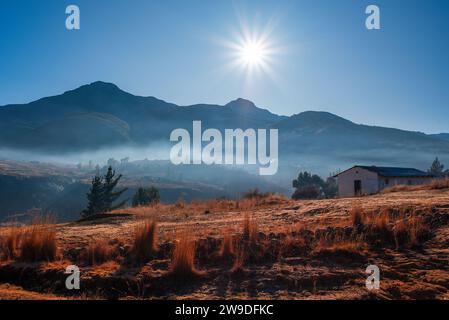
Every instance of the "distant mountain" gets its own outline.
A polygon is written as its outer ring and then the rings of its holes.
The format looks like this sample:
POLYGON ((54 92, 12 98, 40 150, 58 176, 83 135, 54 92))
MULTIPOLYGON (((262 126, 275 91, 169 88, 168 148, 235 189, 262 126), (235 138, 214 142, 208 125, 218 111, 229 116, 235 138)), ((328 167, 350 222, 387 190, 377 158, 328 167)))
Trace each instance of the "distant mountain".
POLYGON ((223 106, 207 104, 180 106, 152 97, 135 96, 122 90, 113 84, 102 82, 95 82, 57 96, 49 97, 26 104, 0 107, 0 146, 14 149, 35 150, 58 153, 86 151, 115 146, 144 146, 156 141, 161 141, 168 144, 170 132, 177 128, 191 128, 193 120, 201 120, 204 128, 216 128, 222 130, 226 128, 279 128, 280 141, 281 165, 305 165, 311 167, 322 167, 326 170, 355 163, 424 166, 434 157, 439 155, 441 159, 449 159, 449 134, 433 135, 390 128, 357 124, 327 112, 306 111, 289 117, 277 115, 258 107, 248 100, 237 99, 223 106))
POLYGON ((159 140, 167 141, 171 131, 176 128, 191 128, 193 120, 202 120, 205 126, 217 128, 240 127, 238 128, 264 127, 284 118, 257 107, 251 102, 243 99, 237 99, 224 106, 202 104, 184 107, 179 106, 151 97, 134 96, 123 91, 113 84, 102 82, 96 82, 57 96, 49 97, 24 105, 11 105, 0 107, 0 146, 22 149, 37 149, 55 152, 60 152, 96 149, 100 147, 129 144, 140 145, 159 140))
POLYGON ((431 136, 435 138, 447 141, 449 141, 449 133, 441 133, 437 134, 433 134, 429 136, 431 136))

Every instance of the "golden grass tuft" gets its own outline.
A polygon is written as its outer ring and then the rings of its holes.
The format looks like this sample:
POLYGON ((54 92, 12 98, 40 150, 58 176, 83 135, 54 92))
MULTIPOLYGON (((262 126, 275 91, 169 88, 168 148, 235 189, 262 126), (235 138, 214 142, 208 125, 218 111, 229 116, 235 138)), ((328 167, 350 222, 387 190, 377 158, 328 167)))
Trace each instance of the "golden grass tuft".
POLYGON ((257 243, 258 237, 258 225, 254 218, 247 212, 246 212, 244 216, 243 225, 243 240, 253 245, 257 243))
POLYGON ((0 259, 7 260, 11 260, 15 258, 16 258, 19 243, 21 235, 21 229, 18 227, 9 227, 9 230, 8 230, 6 235, 0 239, 0 259))
POLYGON ((56 259, 57 255, 56 232, 54 226, 48 223, 41 223, 25 227, 21 235, 21 248, 19 257, 19 260, 27 262, 54 261, 56 259))
POLYGON ((179 278, 189 278, 201 276, 205 272, 198 271, 195 267, 194 261, 195 259, 195 242, 188 237, 187 235, 183 235, 179 240, 175 246, 173 253, 171 264, 170 275, 179 278))
POLYGON ((340 240, 327 245, 320 243, 312 250, 315 255, 343 255, 347 254, 354 255, 361 255, 364 250, 364 243, 360 241, 356 240, 340 240))
POLYGON ((412 247, 421 245, 424 239, 425 240, 430 234, 430 229, 429 225, 425 222, 423 217, 414 216, 409 219, 409 240, 410 244, 412 247))
POLYGON ((446 178, 441 178, 432 180, 429 184, 421 185, 398 185, 394 186, 384 189, 381 193, 403 192, 408 191, 430 190, 447 189, 449 189, 449 177, 444 177, 446 178))
POLYGON ((132 254, 134 259, 138 262, 146 262, 150 260, 153 256, 157 250, 158 235, 158 231, 157 222, 154 220, 146 219, 146 220, 138 224, 135 230, 134 237, 134 241, 132 249, 132 254))
POLYGON ((237 253, 236 255, 236 259, 235 259, 232 267, 230 271, 232 273, 239 273, 244 271, 244 264, 246 259, 246 255, 244 249, 242 248, 240 248, 237 253))
POLYGON ((440 189, 445 189, 449 188, 449 177, 447 177, 440 179, 436 179, 431 182, 430 187, 431 190, 440 189))
POLYGON ((102 264, 106 262, 114 260, 117 256, 117 252, 115 247, 111 246, 106 240, 97 241, 92 243, 88 246, 84 255, 82 258, 88 265, 97 265, 102 264))
POLYGON ((352 226, 357 227, 363 226, 364 222, 364 213, 363 208, 359 205, 354 205, 350 210, 350 215, 352 226))
POLYGON ((424 218, 416 215, 413 215, 407 219, 405 218, 397 221, 394 227, 394 236, 396 247, 396 249, 403 249, 409 247, 416 247, 420 245, 427 239, 431 232, 429 225, 425 223, 424 218))
POLYGON ((235 257, 235 250, 234 245, 233 238, 230 234, 226 234, 223 239, 223 240, 219 253, 219 257, 224 260, 227 259, 231 259, 235 257))

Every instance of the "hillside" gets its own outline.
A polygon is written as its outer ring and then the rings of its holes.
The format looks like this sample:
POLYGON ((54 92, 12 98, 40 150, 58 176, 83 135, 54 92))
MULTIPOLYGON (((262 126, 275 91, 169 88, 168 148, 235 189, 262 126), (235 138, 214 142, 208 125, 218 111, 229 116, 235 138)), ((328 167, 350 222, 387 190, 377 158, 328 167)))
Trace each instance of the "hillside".
MULTIPOLYGON (((295 201, 274 197, 236 201, 217 200, 184 205, 159 206, 118 211, 115 215, 101 219, 55 226, 57 247, 62 259, 54 262, 27 264, 22 262, 6 261, 0 263, 0 298, 25 298, 44 293, 43 298, 68 297, 134 299, 174 298, 209 299, 448 299, 449 273, 448 243, 449 239, 449 189, 422 190, 410 192, 396 192, 354 199, 295 201), (157 248, 145 262, 137 262, 135 254, 136 227, 143 226, 148 216, 157 220, 157 248), (173 271, 173 251, 186 236, 195 243, 195 259, 192 273, 185 269, 181 275, 173 271), (65 266, 74 263, 82 267, 82 290, 73 296, 63 287, 65 266), (369 291, 365 286, 366 266, 376 264, 380 270, 380 290, 369 291), (98 262, 92 262, 88 250, 103 250, 98 262), (224 243, 231 238, 232 246, 223 250, 224 243), (360 215, 361 222, 355 218, 355 213, 360 215)), ((0 228, 0 235, 5 237, 12 229, 0 228)))
MULTIPOLYGON (((95 168, 87 167, 80 169, 72 165, 62 165, 34 162, 0 160, 0 223, 12 220, 29 221, 35 213, 50 214, 60 222, 78 220, 80 213, 87 205, 86 195, 92 178, 96 172, 95 168)), ((157 161, 141 160, 118 165, 114 168, 124 175, 119 187, 129 188, 122 196, 122 200, 131 199, 136 189, 142 186, 154 186, 160 190, 161 200, 165 203, 174 203, 180 200, 187 201, 217 198, 238 198, 245 192, 256 187, 265 192, 269 191, 289 194, 290 190, 279 186, 242 170, 228 168, 223 166, 199 167, 189 167, 175 166, 167 161, 157 161)), ((105 171, 107 167, 103 166, 100 170, 105 171)))

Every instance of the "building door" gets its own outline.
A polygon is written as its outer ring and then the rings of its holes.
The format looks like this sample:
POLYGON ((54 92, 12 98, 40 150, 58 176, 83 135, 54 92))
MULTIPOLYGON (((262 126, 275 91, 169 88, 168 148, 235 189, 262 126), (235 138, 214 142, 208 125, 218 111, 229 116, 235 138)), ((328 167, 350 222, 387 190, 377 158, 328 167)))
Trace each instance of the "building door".
POLYGON ((361 195, 362 191, 362 184, 361 180, 355 180, 354 183, 354 195, 357 196, 361 195))

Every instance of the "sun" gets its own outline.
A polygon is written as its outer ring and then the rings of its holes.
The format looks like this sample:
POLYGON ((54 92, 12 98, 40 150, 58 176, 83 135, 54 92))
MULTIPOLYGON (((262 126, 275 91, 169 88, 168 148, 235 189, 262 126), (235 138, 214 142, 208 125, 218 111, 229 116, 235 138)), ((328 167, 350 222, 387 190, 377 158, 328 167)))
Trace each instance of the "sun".
POLYGON ((267 59, 267 52, 265 47, 262 43, 251 41, 247 41, 249 42, 243 43, 239 51, 239 56, 240 54, 241 61, 244 65, 260 67, 267 59))
POLYGON ((247 79, 253 79, 257 76, 266 76, 275 77, 275 72, 273 67, 278 61, 279 55, 283 50, 275 40, 273 36, 273 26, 270 21, 267 25, 259 28, 255 26, 251 28, 248 23, 242 20, 238 29, 234 29, 233 36, 231 39, 219 38, 218 40, 220 45, 226 48, 224 52, 228 61, 222 66, 229 72, 240 71, 247 76, 247 79))

